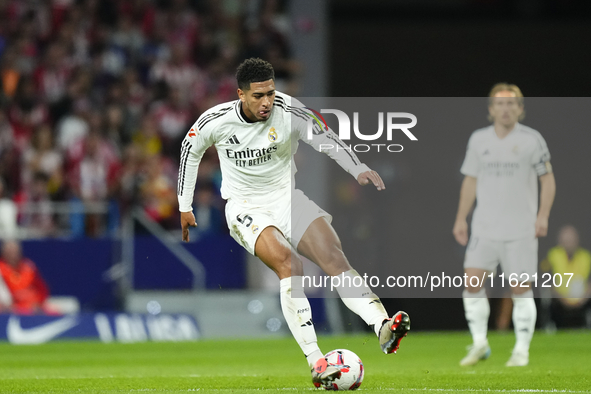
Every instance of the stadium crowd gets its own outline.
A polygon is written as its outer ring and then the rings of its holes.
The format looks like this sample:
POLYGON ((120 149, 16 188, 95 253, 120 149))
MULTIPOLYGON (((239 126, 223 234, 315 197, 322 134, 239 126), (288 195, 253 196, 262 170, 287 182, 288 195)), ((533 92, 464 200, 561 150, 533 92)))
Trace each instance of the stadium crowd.
MULTIPOLYGON (((278 89, 290 94, 296 94, 298 65, 291 57, 288 38, 289 28, 284 1, 270 0, 0 0, 0 196, 4 209, 0 231, 11 231, 13 220, 27 236, 44 237, 66 232, 74 236, 98 236, 118 230, 122 218, 133 206, 141 206, 149 216, 167 228, 178 228, 176 185, 180 143, 188 128, 206 108, 236 98, 235 68, 244 58, 256 56, 269 60, 275 68, 278 89), (66 210, 66 215, 57 215, 56 202, 66 202, 68 207, 88 208, 66 210)), ((196 202, 201 211, 213 210, 220 217, 222 203, 216 191, 221 179, 215 150, 208 150, 201 165, 196 202)), ((221 232, 226 226, 217 220, 211 220, 221 232)))

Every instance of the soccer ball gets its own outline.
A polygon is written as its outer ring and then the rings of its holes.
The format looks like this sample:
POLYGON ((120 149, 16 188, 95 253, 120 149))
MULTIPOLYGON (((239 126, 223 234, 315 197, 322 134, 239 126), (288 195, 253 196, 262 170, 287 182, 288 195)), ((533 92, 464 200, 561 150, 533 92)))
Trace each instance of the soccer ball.
POLYGON ((327 390, 355 390, 361 385, 364 375, 364 369, 362 361, 356 354, 349 350, 345 349, 337 349, 327 353, 324 357, 329 365, 335 366, 341 370, 341 377, 335 380, 330 384, 323 387, 327 390))

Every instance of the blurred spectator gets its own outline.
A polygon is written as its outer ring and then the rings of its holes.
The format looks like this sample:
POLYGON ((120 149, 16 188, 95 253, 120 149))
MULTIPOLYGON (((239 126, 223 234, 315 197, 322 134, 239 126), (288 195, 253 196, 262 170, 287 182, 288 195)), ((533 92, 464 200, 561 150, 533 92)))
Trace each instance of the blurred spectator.
MULTIPOLYGON (((72 172, 69 177, 74 195, 73 203, 81 202, 90 207, 98 208, 98 203, 107 202, 116 190, 117 176, 119 170, 120 162, 111 144, 98 133, 94 132, 88 135, 84 141, 82 159, 72 168, 72 172)), ((74 235, 81 235, 98 236, 105 225, 100 214, 95 212, 87 215, 76 214, 72 215, 72 224, 74 235)))
MULTIPOLYGON (((107 129, 114 128, 111 125, 112 108, 116 108, 116 111, 120 113, 114 117, 119 117, 118 124, 114 127, 118 129, 120 149, 131 142, 131 132, 136 126, 143 109, 141 106, 132 110, 132 106, 130 100, 130 94, 125 77, 131 73, 128 70, 122 77, 115 80, 109 87, 104 101, 107 107, 107 129)), ((139 102, 140 106, 143 102, 143 98, 139 102)), ((132 78, 136 74, 131 74, 132 78)), ((137 84, 134 86, 137 88, 137 84)))
POLYGON ((0 64, 0 73, 2 88, 2 93, 4 97, 4 101, 13 97, 16 91, 21 75, 20 71, 17 66, 17 55, 16 47, 12 46, 5 49, 0 64))
POLYGON ((140 127, 135 133, 133 137, 133 144, 138 149, 138 153, 144 158, 152 156, 160 153, 162 149, 162 142, 158 132, 158 130, 155 119, 149 115, 145 115, 141 123, 140 127))
POLYGON ((195 11, 189 5, 189 0, 168 0, 168 8, 161 13, 161 17, 163 17, 168 25, 168 38, 171 43, 183 43, 188 47, 192 47, 199 36, 200 21, 195 11))
POLYGON ((100 96, 102 90, 99 89, 91 90, 96 79, 89 69, 78 68, 68 81, 65 95, 58 101, 54 103, 49 107, 51 120, 53 125, 58 125, 63 121, 65 117, 70 115, 75 111, 82 108, 90 108, 91 104, 92 98, 100 96))
POLYGON ((88 134, 89 128, 88 120, 91 107, 89 100, 84 97, 83 88, 82 83, 78 80, 73 80, 68 87, 68 96, 59 104, 62 108, 58 111, 63 111, 64 115, 57 124, 57 146, 63 152, 69 151, 73 145, 81 140, 88 134))
POLYGON ((551 284, 560 283, 560 285, 552 288, 551 317, 557 327, 574 326, 581 326, 586 324, 591 329, 591 252, 579 246, 579 232, 572 226, 568 225, 559 229, 558 245, 551 249, 542 264, 542 271, 552 274, 551 284), (572 273, 572 279, 568 280, 572 273))
POLYGON ((171 166, 169 162, 159 155, 154 155, 146 160, 145 169, 145 178, 140 186, 141 198, 142 204, 147 215, 166 228, 176 228, 177 224, 177 209, 176 184, 171 180, 177 177, 172 177, 167 174, 167 166, 169 172, 171 166))
POLYGON ((47 190, 48 195, 57 195, 61 189, 63 180, 63 161, 61 153, 53 148, 53 138, 50 126, 46 124, 42 124, 36 129, 32 139, 31 144, 25 151, 22 156, 22 171, 21 180, 22 186, 26 191, 30 186, 33 180, 34 173, 41 173, 45 175, 47 179, 47 190))
POLYGON ((38 91, 43 99, 50 104, 56 103, 65 95, 68 77, 72 74, 72 66, 67 56, 66 48, 62 44, 55 42, 50 45, 47 49, 42 64, 34 71, 34 76, 38 91))
POLYGON ((131 136, 125 124, 125 116, 123 108, 114 104, 107 106, 105 113, 105 127, 104 134, 109 141, 116 147, 120 148, 128 145, 131 140, 131 136))
POLYGON ((167 26, 164 21, 155 21, 153 29, 148 36, 148 40, 143 49, 143 60, 141 64, 141 70, 145 80, 149 79, 149 74, 154 64, 161 64, 170 58, 170 48, 167 42, 167 26))
POLYGON ((182 42, 175 42, 171 47, 171 55, 169 60, 157 62, 152 68, 149 76, 153 82, 163 80, 171 89, 171 91, 176 91, 178 95, 178 99, 179 103, 185 104, 191 101, 197 102, 205 95, 205 77, 203 71, 199 70, 195 64, 189 59, 187 43, 182 42))
POLYGON ((164 154, 171 156, 178 153, 181 142, 185 135, 189 126, 194 120, 188 106, 181 98, 181 91, 176 88, 171 88, 168 92, 167 98, 162 104, 155 104, 150 114, 152 115, 155 121, 162 139, 164 154))
POLYGON ((48 122, 49 118, 49 114, 47 106, 38 97, 35 87, 34 81, 28 77, 21 78, 17 87, 12 106, 9 111, 9 119, 13 127, 15 140, 17 146, 20 151, 24 151, 32 137, 34 129, 39 126, 48 122))
POLYGON ((143 179, 141 171, 141 167, 143 162, 143 158, 141 150, 137 145, 129 145, 126 149, 124 153, 121 167, 117 176, 119 180, 116 184, 117 189, 114 191, 121 206, 120 207, 122 214, 126 214, 132 206, 138 204, 140 186, 143 179))
POLYGON ((55 228, 54 218, 49 191, 50 177, 44 172, 38 171, 33 174, 27 189, 20 193, 18 197, 18 202, 21 207, 25 206, 25 209, 21 209, 22 213, 20 221, 21 225, 26 231, 27 236, 34 237, 48 237, 53 235, 55 228))
POLYGON ((140 120, 143 113, 145 102, 147 99, 146 94, 146 90, 139 80, 139 73, 134 68, 129 68, 124 72, 123 79, 123 89, 126 93, 126 105, 129 112, 130 120, 131 124, 136 124, 140 120))
POLYGON ((111 44, 124 52, 129 62, 134 63, 139 59, 144 43, 144 37, 141 30, 141 27, 133 24, 132 15, 122 15, 119 19, 117 28, 111 36, 111 44))
MULTIPOLYGON (((157 179, 176 179, 181 141, 189 125, 206 109, 220 103, 236 99, 235 66, 246 56, 266 57, 275 66, 278 89, 294 94, 299 66, 291 56, 289 43, 290 25, 285 15, 287 1, 266 0, 221 2, 185 0, 113 0, 0 1, 0 176, 4 181, 4 195, 16 200, 18 207, 25 207, 25 202, 49 199, 53 202, 71 202, 74 213, 70 216, 70 230, 76 235, 88 234, 101 235, 117 223, 115 198, 120 199, 120 208, 126 211, 134 204, 164 207, 171 203, 156 192, 175 188, 174 182, 157 179), (108 205, 111 219, 105 222, 104 215, 83 213, 90 202, 103 206, 108 205), (160 176, 153 176, 154 156, 164 164, 160 176), (47 193, 40 193, 43 176, 48 177, 47 193)), ((200 170, 200 178, 213 183, 218 190, 221 178, 215 150, 206 152, 200 170)), ((20 212, 19 218, 30 227, 35 227, 39 218, 33 219, 30 212, 20 212)), ((53 229, 67 229, 66 221, 54 214, 53 229)), ((156 216, 164 223, 174 220, 176 213, 169 217, 165 208, 156 216)), ((221 201, 214 189, 214 207, 221 201)))
POLYGON ((17 177, 13 169, 18 167, 18 165, 20 158, 19 152, 15 145, 14 138, 14 131, 12 126, 8 120, 1 105, 0 108, 0 178, 3 178, 5 183, 4 185, 5 193, 12 193, 17 190, 18 190, 20 182, 20 173, 17 177))
POLYGON ((0 259, 0 271, 2 279, 10 295, 9 304, 0 305, 0 309, 4 309, 21 314, 31 314, 48 312, 45 308, 45 302, 49 295, 49 291, 47 286, 34 263, 28 258, 22 256, 20 242, 8 240, 3 242, 2 247, 2 255, 0 259))
POLYGON ((18 213, 16 204, 10 199, 5 197, 4 188, 4 182, 2 178, 0 178, 0 239, 9 239, 15 237, 17 234, 17 217, 18 213))
POLYGON ((2 158, 3 154, 8 151, 12 149, 14 145, 14 130, 12 126, 8 120, 5 114, 4 107, 0 104, 0 158, 2 158))

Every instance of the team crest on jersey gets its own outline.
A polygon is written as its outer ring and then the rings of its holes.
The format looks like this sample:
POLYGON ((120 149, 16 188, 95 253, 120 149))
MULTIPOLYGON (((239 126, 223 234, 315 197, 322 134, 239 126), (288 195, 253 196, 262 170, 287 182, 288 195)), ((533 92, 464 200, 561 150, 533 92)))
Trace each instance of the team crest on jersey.
POLYGON ((258 231, 259 230, 259 226, 255 225, 254 226, 253 224, 252 229, 253 234, 256 234, 258 231))
POLYGON ((271 127, 268 134, 269 141, 274 142, 276 141, 278 137, 274 127, 271 127))
POLYGON ((515 154, 519 154, 519 149, 518 145, 515 145, 512 150, 513 153, 515 154))

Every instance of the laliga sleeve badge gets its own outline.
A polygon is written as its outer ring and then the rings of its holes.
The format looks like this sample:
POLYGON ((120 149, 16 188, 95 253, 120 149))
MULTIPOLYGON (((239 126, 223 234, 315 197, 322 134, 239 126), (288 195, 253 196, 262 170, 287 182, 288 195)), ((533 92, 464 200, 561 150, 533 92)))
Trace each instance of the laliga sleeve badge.
POLYGON ((268 138, 270 142, 274 142, 276 141, 278 137, 274 127, 271 127, 268 134, 268 138))
POLYGON ((253 234, 256 234, 258 232, 259 228, 259 226, 258 225, 254 225, 253 224, 252 229, 253 234))

